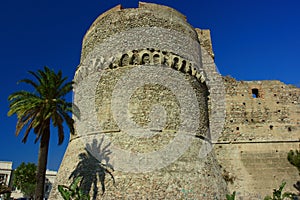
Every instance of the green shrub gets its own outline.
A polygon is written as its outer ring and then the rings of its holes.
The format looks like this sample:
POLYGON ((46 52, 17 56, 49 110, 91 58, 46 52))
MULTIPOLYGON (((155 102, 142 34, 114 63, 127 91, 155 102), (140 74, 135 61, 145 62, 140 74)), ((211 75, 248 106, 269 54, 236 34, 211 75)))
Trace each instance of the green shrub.
POLYGON ((287 158, 290 163, 291 164, 297 168, 300 174, 300 151, 296 150, 295 151, 291 150, 290 151, 288 154, 287 158))
POLYGON ((73 180, 73 182, 69 185, 71 186, 58 185, 58 189, 61 195, 64 199, 65 200, 89 200, 90 198, 90 196, 89 195, 84 193, 83 191, 79 186, 80 180, 81 182, 81 177, 78 177, 73 180))
POLYGON ((236 191, 234 191, 233 194, 226 194, 226 200, 235 200, 236 191))
POLYGON ((263 199, 266 200, 279 200, 290 199, 294 199, 292 198, 296 195, 295 194, 288 192, 283 193, 282 191, 286 184, 286 182, 284 182, 280 185, 279 189, 275 189, 273 190, 273 194, 272 198, 271 196, 267 196, 263 199))

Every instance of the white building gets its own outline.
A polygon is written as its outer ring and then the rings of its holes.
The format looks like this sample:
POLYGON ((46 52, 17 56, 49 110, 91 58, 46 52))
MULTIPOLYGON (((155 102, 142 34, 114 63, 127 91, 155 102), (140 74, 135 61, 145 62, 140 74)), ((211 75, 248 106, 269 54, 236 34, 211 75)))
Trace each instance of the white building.
MULTIPOLYGON (((9 161, 0 161, 0 183, 3 183, 8 186, 12 188, 13 188, 11 195, 12 198, 15 199, 23 198, 24 196, 22 192, 21 194, 21 191, 12 187, 12 183, 13 171, 12 166, 13 162, 9 161)), ((56 177, 57 171, 46 170, 45 191, 45 199, 47 199, 49 195, 52 188, 52 184, 54 183, 56 177)), ((1 200, 1 195, 0 198, 1 200)))
POLYGON ((12 168, 12 162, 10 161, 0 161, 0 182, 3 183, 8 186, 10 185, 12 172, 13 171, 12 168))

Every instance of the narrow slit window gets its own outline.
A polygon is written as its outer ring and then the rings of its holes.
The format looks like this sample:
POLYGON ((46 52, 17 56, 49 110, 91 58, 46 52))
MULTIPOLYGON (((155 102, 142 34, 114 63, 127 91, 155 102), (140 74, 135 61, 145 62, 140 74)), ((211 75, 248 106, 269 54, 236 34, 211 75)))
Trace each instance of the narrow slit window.
POLYGON ((252 91, 252 97, 255 98, 259 98, 260 97, 259 94, 259 90, 257 88, 253 88, 252 91))

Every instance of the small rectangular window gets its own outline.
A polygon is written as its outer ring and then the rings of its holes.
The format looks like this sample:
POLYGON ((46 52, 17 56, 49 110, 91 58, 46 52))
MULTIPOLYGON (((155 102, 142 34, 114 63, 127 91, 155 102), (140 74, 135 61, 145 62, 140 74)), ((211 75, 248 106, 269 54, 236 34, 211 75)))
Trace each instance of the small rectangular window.
POLYGON ((260 97, 259 94, 259 90, 257 88, 253 88, 252 91, 252 97, 255 98, 259 98, 260 97))

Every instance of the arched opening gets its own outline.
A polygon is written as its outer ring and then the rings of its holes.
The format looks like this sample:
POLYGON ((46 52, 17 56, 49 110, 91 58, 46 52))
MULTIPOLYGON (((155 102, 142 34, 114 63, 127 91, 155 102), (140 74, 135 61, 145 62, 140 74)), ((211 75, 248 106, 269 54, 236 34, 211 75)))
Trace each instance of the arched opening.
POLYGON ((174 57, 173 59, 172 68, 178 69, 179 58, 178 57, 174 57))
POLYGON ((179 70, 182 72, 185 72, 185 70, 187 63, 185 60, 183 60, 180 67, 179 66, 179 70))
POLYGON ((130 63, 132 65, 138 65, 139 64, 139 60, 137 52, 136 54, 135 52, 132 56, 130 63))
POLYGON ((149 54, 145 53, 144 55, 143 53, 142 60, 142 64, 150 64, 150 58, 149 54))
POLYGON ((153 57, 153 63, 156 64, 160 64, 160 58, 159 54, 155 54, 153 57))
POLYGON ((120 65, 123 66, 128 66, 129 64, 129 59, 130 61, 128 54, 126 54, 122 55, 122 56, 120 65))

